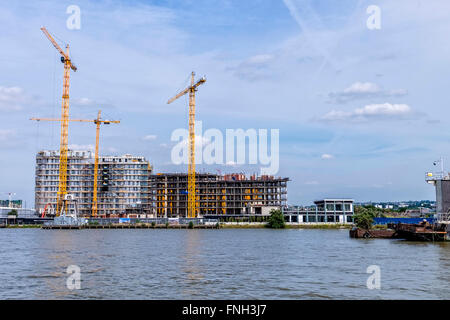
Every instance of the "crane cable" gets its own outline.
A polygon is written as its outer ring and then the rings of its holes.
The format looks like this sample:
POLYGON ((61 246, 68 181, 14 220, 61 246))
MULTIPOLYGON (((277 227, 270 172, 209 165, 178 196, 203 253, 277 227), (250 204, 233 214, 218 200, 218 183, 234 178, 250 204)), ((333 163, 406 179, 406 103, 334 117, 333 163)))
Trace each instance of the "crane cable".
MULTIPOLYGON (((56 76, 56 58, 57 54, 55 50, 54 54, 53 63, 53 77, 52 81, 53 85, 52 96, 53 103, 52 108, 52 118, 55 118, 56 100, 56 88, 57 86, 56 81, 57 83, 56 76)), ((52 147, 53 149, 54 143, 54 129, 55 123, 52 122, 51 125, 51 139, 50 144, 52 147)))

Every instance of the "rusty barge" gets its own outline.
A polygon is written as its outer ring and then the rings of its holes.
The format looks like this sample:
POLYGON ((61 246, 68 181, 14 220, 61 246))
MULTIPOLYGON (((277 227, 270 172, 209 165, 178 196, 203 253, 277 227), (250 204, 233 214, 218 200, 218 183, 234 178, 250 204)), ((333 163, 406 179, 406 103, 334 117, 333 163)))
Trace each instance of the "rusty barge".
POLYGON ((363 238, 367 239, 374 238, 397 239, 402 239, 412 241, 431 241, 436 242, 449 240, 447 228, 447 224, 437 223, 431 224, 425 220, 417 224, 400 223, 389 223, 388 228, 383 230, 371 229, 369 230, 355 227, 350 230, 349 234, 351 238, 363 238))
POLYGON ((404 239, 414 241, 445 241, 447 238, 447 225, 438 223, 431 224, 425 220, 417 224, 406 224, 404 223, 388 224, 388 228, 395 230, 398 237, 404 239))

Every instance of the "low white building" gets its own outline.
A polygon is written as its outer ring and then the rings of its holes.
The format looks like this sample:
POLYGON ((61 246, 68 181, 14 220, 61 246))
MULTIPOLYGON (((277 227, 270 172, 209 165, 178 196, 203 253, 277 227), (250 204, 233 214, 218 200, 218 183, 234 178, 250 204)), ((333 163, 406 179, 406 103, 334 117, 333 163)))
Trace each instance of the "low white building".
POLYGON ((354 199, 322 199, 314 202, 315 206, 306 208, 294 207, 296 208, 291 207, 283 208, 283 212, 285 216, 285 221, 293 223, 337 223, 342 224, 353 223, 354 208, 353 207, 354 199))

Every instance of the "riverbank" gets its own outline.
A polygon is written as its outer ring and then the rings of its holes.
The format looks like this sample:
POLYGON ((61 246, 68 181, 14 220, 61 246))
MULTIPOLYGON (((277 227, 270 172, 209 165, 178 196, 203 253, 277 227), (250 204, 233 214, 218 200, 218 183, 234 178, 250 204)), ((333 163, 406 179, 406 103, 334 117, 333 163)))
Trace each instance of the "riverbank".
MULTIPOLYGON (((304 224, 300 224, 294 223, 296 224, 286 224, 285 227, 287 229, 349 229, 353 226, 349 224, 322 223, 318 223, 316 224, 312 223, 304 224)), ((230 229, 255 229, 266 228, 266 223, 221 223, 219 228, 230 229)))
POLYGON ((0 225, 0 228, 17 229, 22 229, 37 228, 41 228, 41 225, 37 224, 23 225, 17 225, 11 224, 13 225, 0 225))
MULTIPOLYGON (((146 224, 141 224, 137 225, 131 224, 122 224, 118 225, 87 225, 82 229, 183 229, 190 228, 186 225, 156 225, 154 226, 146 224)), ((353 225, 345 224, 335 224, 331 223, 329 224, 322 223, 318 224, 286 224, 285 228, 288 229, 350 229, 353 225)), ((266 223, 221 223, 218 229, 266 229, 266 223)), ((0 228, 17 229, 21 229, 40 228, 43 226, 38 224, 31 225, 0 225, 0 228)), ((205 227, 201 227, 195 224, 192 229, 204 229, 205 227)), ((208 229, 217 229, 217 225, 206 227, 208 229)))

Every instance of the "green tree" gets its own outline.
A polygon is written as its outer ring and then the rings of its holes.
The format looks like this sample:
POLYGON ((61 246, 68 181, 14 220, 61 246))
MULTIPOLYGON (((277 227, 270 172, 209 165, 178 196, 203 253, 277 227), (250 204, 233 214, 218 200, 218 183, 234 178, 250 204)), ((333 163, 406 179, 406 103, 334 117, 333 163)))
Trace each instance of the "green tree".
POLYGON ((194 227, 194 225, 192 221, 190 221, 188 225, 188 229, 193 229, 194 227))
POLYGON ((268 228, 279 229, 285 228, 285 222, 283 212, 282 214, 281 210, 276 209, 278 210, 273 209, 270 213, 271 214, 266 225, 268 228))
POLYGON ((18 213, 16 209, 11 209, 13 210, 9 211, 7 215, 10 216, 16 216, 17 218, 18 214, 18 213))
POLYGON ((363 212, 355 213, 354 217, 354 221, 357 227, 364 229, 370 229, 372 226, 373 222, 373 218, 372 214, 368 211, 363 212))
POLYGON ((367 205, 369 206, 355 206, 354 211, 355 215, 362 214, 367 214, 373 218, 378 217, 385 217, 384 212, 385 212, 384 209, 377 208, 371 205, 367 205))

